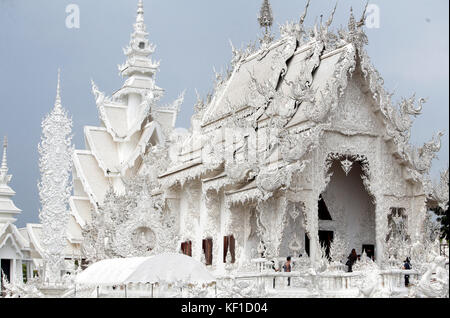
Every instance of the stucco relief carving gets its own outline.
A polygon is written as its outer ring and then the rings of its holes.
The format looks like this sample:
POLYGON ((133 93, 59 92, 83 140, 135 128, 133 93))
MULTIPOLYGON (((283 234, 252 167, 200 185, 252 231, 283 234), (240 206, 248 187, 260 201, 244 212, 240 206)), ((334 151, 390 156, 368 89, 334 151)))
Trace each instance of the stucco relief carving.
POLYGON ((287 202, 286 197, 282 196, 278 198, 271 198, 265 201, 258 202, 257 206, 257 232, 266 247, 265 256, 267 258, 275 257, 279 255, 279 250, 282 238, 283 232, 285 228, 287 220, 287 202))
POLYGON ((192 241, 192 252, 197 251, 197 249, 199 242, 195 239, 199 232, 199 218, 201 191, 201 185, 197 182, 194 181, 185 186, 186 192, 187 209, 184 215, 184 228, 183 239, 192 241))
POLYGON ((205 201, 206 215, 206 219, 204 233, 203 235, 205 238, 210 237, 214 237, 220 230, 219 225, 220 227, 220 201, 218 193, 214 190, 210 190, 203 193, 204 203, 205 201))

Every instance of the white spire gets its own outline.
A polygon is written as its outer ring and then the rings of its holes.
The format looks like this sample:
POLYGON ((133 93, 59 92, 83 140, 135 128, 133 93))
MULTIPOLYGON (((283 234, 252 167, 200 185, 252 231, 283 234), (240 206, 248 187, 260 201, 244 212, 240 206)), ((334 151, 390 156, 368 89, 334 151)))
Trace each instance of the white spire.
POLYGON ((7 187, 9 182, 10 182, 12 176, 8 175, 7 156, 7 138, 5 135, 3 145, 3 153, 2 162, 0 168, 0 188, 2 188, 7 187))
POLYGON ((61 103, 60 88, 60 68, 58 68, 57 86, 57 89, 55 103, 55 108, 58 107, 62 107, 61 103))
POLYGON ((149 56, 154 53, 155 48, 148 40, 148 34, 144 20, 144 11, 143 0, 139 0, 136 19, 136 23, 134 25, 134 31, 131 35, 131 39, 129 45, 123 50, 127 58, 125 64, 119 66, 119 70, 122 76, 129 77, 137 73, 146 75, 152 77, 157 71, 159 67, 159 63, 154 63, 149 56))
POLYGON ((269 32, 269 28, 272 26, 273 22, 273 15, 271 7, 269 0, 264 0, 262 6, 260 10, 260 16, 258 17, 258 21, 261 28, 265 28, 265 33, 268 34, 269 32))
POLYGON ((146 30, 145 24, 144 21, 144 9, 143 0, 139 0, 138 5, 137 15, 136 19, 136 23, 134 26, 136 32, 145 32, 146 30))
POLYGON ((263 46, 267 46, 273 40, 273 36, 271 34, 271 29, 274 20, 271 6, 269 0, 264 0, 260 10, 260 14, 258 18, 258 20, 260 27, 265 29, 264 34, 264 35, 260 40, 260 41, 263 46))
POLYGON ((306 4, 304 12, 300 18, 300 20, 299 24, 302 25, 303 25, 304 22, 307 15, 308 9, 310 4, 310 0, 308 0, 307 4, 306 4))
POLYGON ((8 185, 11 180, 12 175, 8 175, 7 158, 7 138, 5 135, 3 145, 3 153, 2 162, 0 168, 0 224, 8 222, 13 223, 16 221, 15 215, 22 211, 16 207, 14 203, 11 199, 15 194, 15 193, 8 185))
POLYGON ((6 172, 6 174, 8 170, 7 163, 7 138, 5 135, 3 145, 3 155, 2 159, 1 170, 6 172))

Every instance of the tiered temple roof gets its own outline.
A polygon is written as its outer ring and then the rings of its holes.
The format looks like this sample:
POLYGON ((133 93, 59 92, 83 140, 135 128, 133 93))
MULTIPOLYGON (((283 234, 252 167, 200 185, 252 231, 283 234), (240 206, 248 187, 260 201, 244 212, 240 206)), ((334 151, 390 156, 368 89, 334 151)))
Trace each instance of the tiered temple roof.
POLYGON ((69 223, 68 238, 73 243, 80 243, 82 239, 82 228, 90 219, 91 212, 96 211, 103 202, 106 193, 111 187, 117 192, 123 191, 124 187, 123 179, 138 174, 142 167, 142 158, 153 145, 164 144, 166 137, 174 127, 178 112, 183 100, 183 94, 171 105, 163 107, 157 104, 165 92, 155 84, 155 75, 159 68, 159 63, 153 62, 150 56, 155 52, 155 47, 149 42, 144 19, 144 9, 142 0, 139 0, 136 20, 129 44, 124 50, 126 62, 119 66, 120 74, 127 79, 121 88, 108 97, 92 82, 92 91, 95 97, 101 123, 101 127, 86 126, 84 130, 86 146, 86 150, 76 150, 73 157, 74 167, 73 179, 74 183, 74 194, 70 199, 72 218, 69 223))

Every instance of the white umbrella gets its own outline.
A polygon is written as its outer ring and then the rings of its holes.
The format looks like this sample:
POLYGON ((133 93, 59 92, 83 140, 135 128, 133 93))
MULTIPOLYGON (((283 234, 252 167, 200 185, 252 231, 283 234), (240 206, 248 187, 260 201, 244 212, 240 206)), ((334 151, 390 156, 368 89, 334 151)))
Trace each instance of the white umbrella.
POLYGON ((216 281, 215 279, 202 263, 186 255, 173 253, 165 253, 159 255, 148 257, 141 257, 103 260, 92 265, 77 276, 76 283, 82 285, 98 286, 125 285, 132 283, 146 283, 189 284, 208 284, 216 281))

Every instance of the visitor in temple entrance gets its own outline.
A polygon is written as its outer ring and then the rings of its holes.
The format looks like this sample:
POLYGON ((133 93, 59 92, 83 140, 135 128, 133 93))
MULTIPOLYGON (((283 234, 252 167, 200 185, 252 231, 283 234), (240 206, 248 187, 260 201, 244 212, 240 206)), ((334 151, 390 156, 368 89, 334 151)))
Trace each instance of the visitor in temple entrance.
MULTIPOLYGON (((283 267, 284 272, 291 272, 291 256, 288 256, 286 260, 286 262, 283 267)), ((290 277, 288 277, 288 286, 290 286, 290 277)))
POLYGON ((352 272, 352 267, 356 261, 357 260, 357 256, 356 251, 357 250, 353 249, 352 250, 349 256, 348 255, 348 260, 346 264, 348 267, 348 272, 352 272))
MULTIPOLYGON (((410 270, 411 268, 410 260, 409 257, 407 257, 404 263, 403 268, 405 270, 410 270)), ((409 285, 409 275, 405 275, 405 287, 408 287, 409 285)))

